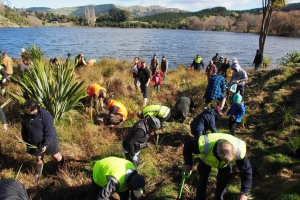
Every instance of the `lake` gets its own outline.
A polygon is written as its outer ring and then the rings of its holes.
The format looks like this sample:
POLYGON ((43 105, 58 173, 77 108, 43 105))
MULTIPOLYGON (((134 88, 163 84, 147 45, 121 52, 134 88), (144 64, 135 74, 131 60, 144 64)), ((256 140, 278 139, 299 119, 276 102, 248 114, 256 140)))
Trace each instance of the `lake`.
MULTIPOLYGON (((87 60, 94 58, 98 61, 104 57, 108 57, 113 58, 132 61, 135 56, 139 57, 149 65, 153 54, 157 54, 158 59, 161 60, 162 55, 166 55, 170 68, 174 68, 181 64, 190 65, 196 54, 200 54, 203 59, 206 66, 210 60, 217 52, 224 57, 233 58, 237 58, 242 68, 251 67, 258 45, 259 36, 255 34, 226 32, 179 30, 145 29, 100 28, 72 27, 40 27, 38 28, 0 28, 0 35, 1 44, 0 49, 7 52, 10 57, 16 58, 20 57, 21 48, 24 48, 34 44, 38 45, 45 53, 45 58, 58 57, 65 59, 70 52, 74 58, 76 54, 80 53, 84 54, 87 60)), ((268 36, 266 42, 264 55, 272 58, 271 67, 276 67, 279 59, 294 51, 299 51, 300 42, 299 38, 268 36)))

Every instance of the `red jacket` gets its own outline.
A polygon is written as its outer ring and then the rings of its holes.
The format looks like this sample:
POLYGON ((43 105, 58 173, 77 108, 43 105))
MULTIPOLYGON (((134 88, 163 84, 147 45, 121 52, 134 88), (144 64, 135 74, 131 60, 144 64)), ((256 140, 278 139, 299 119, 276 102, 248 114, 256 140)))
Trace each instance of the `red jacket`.
POLYGON ((152 78, 152 82, 156 85, 161 85, 163 81, 163 79, 164 73, 158 70, 157 70, 155 74, 152 78))

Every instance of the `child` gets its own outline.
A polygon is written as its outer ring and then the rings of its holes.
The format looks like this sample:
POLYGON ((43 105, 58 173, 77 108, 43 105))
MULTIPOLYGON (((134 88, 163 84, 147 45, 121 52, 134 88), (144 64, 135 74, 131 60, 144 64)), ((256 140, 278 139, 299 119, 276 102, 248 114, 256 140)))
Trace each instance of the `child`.
POLYGON ((161 86, 164 74, 163 72, 157 69, 155 72, 154 77, 153 75, 152 81, 154 84, 154 89, 158 90, 157 91, 158 94, 160 91, 160 86, 161 86))
POLYGON ((227 115, 227 116, 231 116, 229 118, 229 129, 230 133, 234 136, 236 135, 235 130, 237 127, 241 122, 242 118, 245 113, 246 109, 243 102, 242 101, 242 96, 238 93, 236 93, 233 98, 233 103, 230 109, 228 110, 227 115))

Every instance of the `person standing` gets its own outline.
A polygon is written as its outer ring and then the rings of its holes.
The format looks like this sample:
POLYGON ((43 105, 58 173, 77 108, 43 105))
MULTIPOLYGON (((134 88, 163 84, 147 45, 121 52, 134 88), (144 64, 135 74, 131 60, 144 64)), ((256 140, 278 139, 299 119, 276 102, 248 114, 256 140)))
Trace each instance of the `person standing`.
POLYGON ((66 60, 66 66, 73 65, 74 64, 73 61, 71 53, 68 53, 67 56, 68 56, 66 60))
POLYGON ((148 146, 147 142, 150 136, 150 135, 154 135, 155 131, 161 128, 161 124, 158 118, 151 116, 146 119, 139 120, 139 121, 135 123, 129 131, 128 135, 125 138, 122 144, 122 149, 125 155, 126 159, 134 163, 135 168, 139 168, 138 167, 140 163, 140 151, 143 149, 148 147, 148 146))
POLYGON ((218 65, 217 64, 219 60, 219 53, 216 53, 214 57, 212 59, 214 65, 218 65))
POLYGON ((145 106, 147 105, 148 97, 148 88, 150 81, 150 72, 146 67, 146 63, 144 62, 140 63, 142 64, 141 68, 138 69, 138 75, 140 84, 140 88, 143 95, 143 106, 145 106))
POLYGON ((207 77, 207 82, 209 82, 209 78, 210 79, 212 75, 216 74, 218 71, 216 66, 214 65, 212 60, 210 60, 210 62, 208 66, 206 68, 205 73, 207 77))
POLYGON ((12 59, 8 56, 6 52, 3 52, 2 55, 3 56, 2 59, 2 63, 4 66, 5 70, 7 74, 7 79, 10 80, 10 78, 13 73, 13 63, 12 59))
POLYGON ((192 63, 190 67, 191 68, 193 67, 194 70, 200 71, 201 67, 201 65, 204 70, 204 65, 203 60, 199 54, 197 54, 192 63))
POLYGON ((0 66, 0 76, 1 92, 2 97, 5 93, 5 83, 6 85, 8 75, 7 74, 4 67, 1 65, 0 66))
POLYGON ((212 167, 218 168, 215 198, 217 200, 223 200, 226 193, 232 168, 232 164, 236 163, 240 172, 241 184, 240 192, 236 200, 246 200, 252 185, 252 167, 246 155, 246 143, 243 141, 229 134, 217 133, 200 136, 200 139, 191 139, 185 142, 183 151, 184 161, 184 171, 187 175, 191 171, 193 163, 193 154, 199 154, 200 160, 197 169, 199 177, 196 195, 196 200, 207 200, 206 193, 208 178, 212 167))
POLYGON ((107 157, 95 162, 93 169, 92 184, 92 196, 91 200, 108 200, 113 193, 117 192, 121 200, 137 200, 142 194, 142 190, 145 185, 145 181, 144 177, 139 174, 136 169, 132 162, 122 158, 112 157, 107 157))
POLYGON ((236 131, 237 126, 241 123, 242 118, 244 115, 246 111, 246 109, 243 102, 242 101, 242 96, 238 93, 236 93, 233 97, 233 103, 229 110, 227 112, 227 116, 229 116, 229 130, 231 134, 231 135, 235 136, 236 134, 235 129, 236 131))
POLYGON ((36 149, 27 147, 27 152, 36 156, 36 168, 35 177, 37 181, 42 173, 44 163, 43 159, 45 154, 50 155, 59 163, 59 166, 63 167, 65 161, 63 156, 60 153, 59 140, 58 142, 57 133, 54 126, 54 120, 51 114, 47 111, 38 106, 36 102, 30 99, 25 102, 25 112, 22 119, 22 125, 21 134, 24 141, 29 144, 37 147, 36 149))
POLYGON ((146 118, 151 116, 155 117, 159 119, 161 123, 161 126, 163 126, 163 122, 167 121, 170 117, 171 115, 170 108, 166 107, 167 106, 155 105, 150 105, 146 107, 138 114, 138 117, 141 119, 146 119, 146 118))
POLYGON ((154 76, 152 77, 152 81, 154 84, 154 89, 155 89, 157 94, 160 92, 161 88, 161 87, 163 80, 164 73, 161 71, 157 69, 154 76))
MULTIPOLYGON (((7 132, 8 128, 7 126, 6 119, 5 115, 1 107, 0 108, 0 113, 1 121, 3 125, 3 128, 4 132, 7 132)), ((0 164, 4 161, 3 158, 2 152, 1 141, 0 142, 0 164)))
POLYGON ((206 106, 207 108, 208 106, 208 104, 213 100, 217 100, 221 102, 220 108, 222 110, 225 104, 226 99, 224 95, 224 94, 226 90, 226 82, 223 76, 222 76, 218 74, 213 74, 211 78, 210 78, 207 86, 206 91, 204 95, 206 106))
POLYGON ((164 80, 166 77, 166 73, 168 69, 168 62, 165 55, 162 56, 161 67, 161 71, 162 71, 164 75, 164 80))
POLYGON ((194 103, 190 95, 185 95, 187 96, 183 96, 178 99, 175 104, 175 108, 174 119, 177 120, 181 120, 183 123, 186 120, 190 112, 194 110, 194 103))
POLYGON ((237 83, 237 86, 236 93, 240 93, 243 97, 244 95, 244 88, 246 80, 248 80, 247 72, 241 68, 236 58, 233 58, 232 62, 232 66, 231 67, 233 71, 232 76, 230 80, 229 84, 237 83))
POLYGON ((254 69, 257 70, 261 67, 261 65, 263 62, 263 55, 261 54, 259 49, 257 49, 256 53, 252 66, 254 65, 254 69))
POLYGON ((221 67, 221 71, 218 73, 223 76, 224 76, 225 79, 227 79, 227 71, 229 67, 230 69, 230 63, 228 58, 225 58, 225 60, 221 67))
POLYGON ((215 123, 216 119, 220 118, 221 110, 219 106, 215 106, 215 108, 214 109, 210 108, 205 108, 203 112, 196 116, 196 118, 194 118, 190 125, 192 135, 196 138, 198 138, 202 135, 208 134, 207 133, 208 129, 209 130, 213 133, 217 133, 217 129, 215 123))
POLYGON ((140 89, 140 83, 138 75, 138 69, 141 68, 141 62, 139 61, 139 57, 135 57, 134 60, 134 64, 135 64, 132 69, 133 76, 134 80, 134 83, 136 90, 139 89, 140 89))
POLYGON ((152 59, 151 60, 150 68, 152 75, 152 77, 155 73, 155 72, 159 67, 159 62, 156 56, 156 54, 154 54, 152 59))
POLYGON ((219 73, 221 70, 222 66, 224 62, 223 56, 220 56, 219 60, 218 61, 216 66, 219 73))

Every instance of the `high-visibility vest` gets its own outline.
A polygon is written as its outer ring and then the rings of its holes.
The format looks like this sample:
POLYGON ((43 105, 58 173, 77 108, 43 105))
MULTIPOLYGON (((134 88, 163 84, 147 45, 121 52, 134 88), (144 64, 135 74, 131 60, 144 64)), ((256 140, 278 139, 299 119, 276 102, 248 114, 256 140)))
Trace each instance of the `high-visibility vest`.
POLYGON ((119 108, 117 112, 117 114, 121 115, 123 117, 123 121, 125 121, 127 119, 128 113, 127 109, 126 108, 122 103, 115 100, 110 100, 109 105, 108 103, 109 109, 109 111, 112 107, 117 106, 119 108))
MULTIPOLYGON (((3 76, 1 72, 0 74, 0 80, 4 79, 3 78, 3 76)), ((0 70, 2 70, 4 68, 1 64, 0 66, 0 70)))
POLYGON ((135 170, 134 164, 126 159, 114 157, 108 157, 103 159, 96 162, 93 168, 93 179, 96 184, 101 187, 105 187, 109 181, 109 177, 112 177, 118 181, 120 185, 119 191, 117 192, 123 192, 127 190, 128 188, 125 182, 125 177, 126 171, 130 169, 135 170))
POLYGON ((202 60, 202 58, 201 57, 197 58, 197 57, 194 59, 195 63, 200 64, 202 60))
POLYGON ((101 91, 106 92, 106 89, 102 87, 98 84, 90 84, 87 88, 86 92, 89 96, 93 97, 94 96, 99 96, 99 95, 101 91))
POLYGON ((223 161, 219 161, 214 155, 213 149, 216 144, 218 140, 226 140, 232 144, 234 148, 235 155, 233 160, 232 162, 239 160, 244 158, 246 154, 246 145, 244 141, 237 138, 229 134, 219 133, 212 133, 214 134, 209 134, 200 136, 198 142, 199 149, 200 153, 199 156, 202 161, 208 165, 212 167, 219 168, 223 168, 225 167, 229 164, 223 161))
POLYGON ((160 118, 164 118, 167 117, 170 112, 170 108, 166 107, 167 106, 155 105, 151 105, 147 106, 147 107, 143 109, 142 113, 144 117, 152 116, 160 118))

